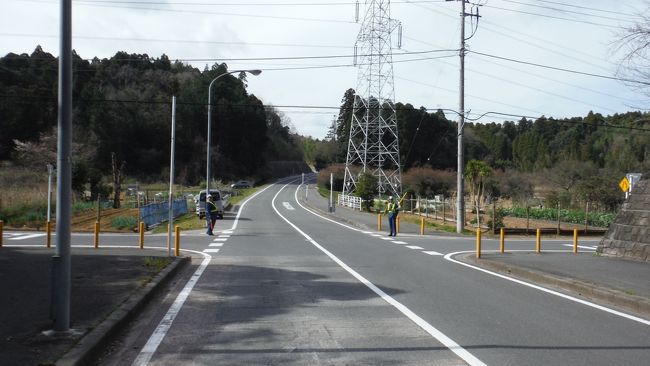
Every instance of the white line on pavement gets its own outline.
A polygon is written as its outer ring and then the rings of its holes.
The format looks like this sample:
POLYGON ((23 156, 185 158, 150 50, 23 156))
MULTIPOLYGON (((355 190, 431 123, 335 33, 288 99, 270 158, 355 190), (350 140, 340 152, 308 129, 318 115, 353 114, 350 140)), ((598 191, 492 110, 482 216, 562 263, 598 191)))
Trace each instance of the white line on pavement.
MULTIPOLYGON (((136 358, 132 365, 139 366, 147 365, 170 328, 173 322, 193 288, 200 278, 202 274, 209 264, 212 257, 207 254, 199 252, 194 252, 204 256, 204 259, 178 296, 166 314, 152 334, 145 345, 136 358)), ((236 228, 242 211, 245 204, 272 186, 272 184, 257 192, 242 203, 236 216, 231 229, 223 232, 232 233, 236 228)), ((207 249, 203 252, 212 252, 216 253, 220 249, 207 249)))
POLYGON ((423 250, 424 248, 417 246, 412 245, 409 245, 405 246, 406 248, 418 250, 423 250))
MULTIPOLYGON (((504 279, 526 286, 560 297, 600 310, 625 318, 647 325, 650 325, 650 321, 612 309, 587 301, 549 289, 530 283, 482 268, 453 259, 452 257, 458 254, 473 253, 476 251, 461 251, 459 252, 450 253, 444 256, 445 259, 454 263, 504 279)), ((517 252, 531 252, 533 251, 517 250, 517 252)), ((486 252, 499 252, 497 251, 483 251, 486 252)))
POLYGON ((227 238, 217 238, 213 239, 213 242, 224 242, 228 240, 227 238))
POLYGON ((212 243, 214 244, 209 244, 209 247, 222 247, 223 245, 223 243, 212 243))
POLYGON ((380 239, 388 241, 391 241, 392 239, 392 237, 380 237, 380 239))
POLYGON ((392 243, 396 244, 400 244, 402 245, 407 244, 407 242, 401 241, 392 241, 392 243))
POLYGON ((423 253, 434 256, 443 256, 443 254, 435 251, 423 251, 423 253))
POLYGON ((38 233, 40 234, 35 234, 20 236, 16 236, 8 238, 8 240, 22 240, 39 237, 47 235, 44 233, 38 233))
POLYGON ((229 238, 232 236, 230 235, 218 235, 219 238, 229 238))
MULTIPOLYGON (((385 301, 394 307, 416 324, 461 358, 471 366, 486 366, 485 364, 450 338, 434 327, 404 305, 393 298, 346 264, 337 257, 315 241, 294 224, 282 215, 275 206, 275 200, 280 193, 287 185, 285 185, 275 195, 271 203, 274 210, 280 217, 309 241, 313 245, 320 250, 359 281, 368 287, 385 301)), ((322 217, 303 206, 298 200, 297 193, 300 185, 294 193, 295 199, 299 206, 317 216, 322 217)), ((351 228, 356 231, 361 233, 361 230, 351 228)), ((329 221, 336 222, 323 217, 325 219, 329 221)), ((349 226, 341 224, 343 226, 349 226)))
MULTIPOLYGON (((583 249, 591 250, 595 250, 598 248, 594 246, 585 246, 579 245, 576 247, 583 249)), ((573 245, 571 244, 563 244, 564 246, 569 247, 573 247, 573 245)))

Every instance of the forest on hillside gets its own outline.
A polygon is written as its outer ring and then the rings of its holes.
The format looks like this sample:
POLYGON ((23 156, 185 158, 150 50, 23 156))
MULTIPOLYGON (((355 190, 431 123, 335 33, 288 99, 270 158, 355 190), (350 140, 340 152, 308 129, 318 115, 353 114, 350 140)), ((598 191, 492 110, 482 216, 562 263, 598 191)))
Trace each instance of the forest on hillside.
MULTIPOLYGON (((195 185, 205 178, 208 85, 214 78, 228 71, 226 64, 215 64, 202 70, 179 62, 171 62, 165 54, 155 59, 147 55, 119 52, 109 59, 85 59, 73 52, 73 188, 79 191, 89 186, 94 195, 112 173, 112 155, 124 168, 126 176, 143 181, 164 181, 168 179, 170 148, 172 96, 176 96, 176 181, 184 185, 195 185)), ((249 177, 259 180, 269 176, 268 161, 281 160, 303 160, 299 137, 292 132, 288 120, 271 106, 266 106, 255 96, 246 92, 246 74, 222 76, 212 87, 212 156, 215 178, 227 180, 249 177)), ((0 61, 0 160, 41 170, 47 164, 56 162, 57 93, 58 59, 38 46, 31 54, 6 54, 0 61)))
MULTIPOLYGON (((176 119, 176 182, 185 185, 197 185, 205 178, 206 130, 208 85, 214 78, 228 71, 227 64, 215 64, 202 70, 169 58, 119 52, 109 59, 84 59, 74 52, 73 125, 73 188, 78 191, 88 189, 95 195, 110 179, 113 158, 124 163, 125 175, 143 182, 168 180, 171 97, 177 96, 176 119)), ((504 122, 467 122, 464 128, 465 160, 490 173, 481 177, 481 198, 503 197, 526 202, 540 196, 563 202, 564 206, 589 201, 612 211, 623 200, 617 184, 626 173, 636 172, 650 177, 650 113, 631 112, 606 116, 590 112, 586 116, 563 119, 545 118, 522 118, 504 122)), ((320 170, 326 168, 336 172, 339 186, 343 177, 336 165, 345 163, 355 93, 352 88, 344 92, 338 114, 324 139, 303 137, 292 131, 290 121, 272 106, 265 106, 256 96, 246 92, 246 75, 228 75, 215 82, 213 97, 212 162, 216 179, 229 180, 249 177, 259 180, 270 176, 269 161, 305 160, 320 170)), ((58 59, 38 47, 30 54, 6 54, 0 61, 0 162, 41 170, 48 163, 56 163, 57 88, 58 59)), ((453 112, 427 109, 398 101, 394 106, 397 113, 400 157, 404 188, 420 196, 439 194, 450 196, 455 193, 457 126, 453 112)))

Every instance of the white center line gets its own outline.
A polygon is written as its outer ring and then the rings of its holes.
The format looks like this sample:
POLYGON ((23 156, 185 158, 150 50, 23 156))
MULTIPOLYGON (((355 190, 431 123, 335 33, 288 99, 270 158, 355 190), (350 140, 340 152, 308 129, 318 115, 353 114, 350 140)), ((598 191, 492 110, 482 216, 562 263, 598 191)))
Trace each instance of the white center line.
POLYGON ((420 250, 424 249, 423 248, 418 246, 411 245, 407 245, 406 248, 420 250))
POLYGON ((443 256, 443 254, 435 251, 423 251, 423 253, 434 256, 443 256))

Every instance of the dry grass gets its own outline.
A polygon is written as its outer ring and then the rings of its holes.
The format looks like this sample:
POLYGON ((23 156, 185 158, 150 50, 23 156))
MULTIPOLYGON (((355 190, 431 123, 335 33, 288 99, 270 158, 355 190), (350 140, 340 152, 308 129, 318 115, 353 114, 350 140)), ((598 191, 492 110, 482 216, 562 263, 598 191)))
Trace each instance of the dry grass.
POLYGON ((46 204, 47 200, 47 170, 44 166, 42 171, 36 171, 20 167, 0 166, 0 208, 3 208, 20 205, 35 206, 46 204))

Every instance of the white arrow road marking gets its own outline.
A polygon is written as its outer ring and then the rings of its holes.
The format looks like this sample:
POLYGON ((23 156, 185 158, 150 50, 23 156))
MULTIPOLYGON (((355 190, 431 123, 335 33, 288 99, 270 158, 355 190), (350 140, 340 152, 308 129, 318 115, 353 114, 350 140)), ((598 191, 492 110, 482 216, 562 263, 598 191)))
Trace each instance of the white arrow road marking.
POLYGON ((283 206, 288 210, 294 210, 293 206, 288 202, 283 202, 283 206))

